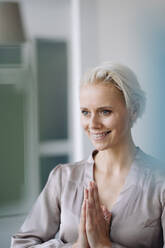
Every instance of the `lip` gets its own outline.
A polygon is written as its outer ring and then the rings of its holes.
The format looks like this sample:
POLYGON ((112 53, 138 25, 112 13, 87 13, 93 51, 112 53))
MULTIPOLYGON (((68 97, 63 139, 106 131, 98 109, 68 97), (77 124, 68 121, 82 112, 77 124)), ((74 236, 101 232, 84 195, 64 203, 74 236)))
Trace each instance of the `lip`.
POLYGON ((89 132, 93 135, 101 135, 106 133, 110 133, 111 131, 112 130, 108 130, 100 132, 93 132, 89 130, 89 132))
POLYGON ((92 132, 88 131, 90 132, 90 136, 91 136, 93 140, 97 141, 101 141, 102 140, 106 137, 107 137, 108 134, 111 133, 111 130, 108 130, 108 131, 93 133, 95 132, 92 132))

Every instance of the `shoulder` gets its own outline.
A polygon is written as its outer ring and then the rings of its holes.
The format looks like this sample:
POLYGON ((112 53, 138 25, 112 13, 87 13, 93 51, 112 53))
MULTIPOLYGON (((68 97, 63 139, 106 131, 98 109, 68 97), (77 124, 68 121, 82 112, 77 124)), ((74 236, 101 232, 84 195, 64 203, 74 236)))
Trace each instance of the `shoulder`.
POLYGON ((91 163, 87 160, 82 160, 77 162, 62 164, 57 165, 51 172, 50 175, 50 177, 57 178, 63 182, 63 183, 67 183, 68 181, 77 182, 77 183, 83 180, 84 176, 85 173, 90 169, 91 165, 91 163))
POLYGON ((149 170, 152 173, 165 173, 165 163, 154 157, 146 153, 141 150, 140 150, 138 155, 137 158, 141 164, 142 164, 144 168, 149 170))
POLYGON ((147 154, 141 150, 139 148, 139 151, 136 158, 136 168, 138 172, 136 175, 137 175, 137 185, 141 188, 144 195, 149 198, 151 203, 152 199, 156 208, 156 202, 161 204, 163 207, 165 203, 165 163, 156 158, 152 156, 147 154))
POLYGON ((137 162, 141 173, 143 173, 148 180, 156 185, 160 184, 161 186, 165 185, 165 163, 154 157, 146 153, 139 149, 139 151, 136 160, 137 162))

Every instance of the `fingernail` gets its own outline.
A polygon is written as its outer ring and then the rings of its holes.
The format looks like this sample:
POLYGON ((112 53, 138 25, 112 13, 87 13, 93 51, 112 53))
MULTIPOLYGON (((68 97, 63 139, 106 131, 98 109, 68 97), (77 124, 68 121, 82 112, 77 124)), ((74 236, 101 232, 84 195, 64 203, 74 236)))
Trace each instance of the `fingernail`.
POLYGON ((93 184, 96 189, 97 187, 97 185, 95 181, 94 180, 93 184))
POLYGON ((102 207, 103 211, 107 210, 106 209, 106 208, 103 204, 102 207))
POLYGON ((87 193, 88 191, 86 187, 84 190, 84 196, 87 196, 87 193))

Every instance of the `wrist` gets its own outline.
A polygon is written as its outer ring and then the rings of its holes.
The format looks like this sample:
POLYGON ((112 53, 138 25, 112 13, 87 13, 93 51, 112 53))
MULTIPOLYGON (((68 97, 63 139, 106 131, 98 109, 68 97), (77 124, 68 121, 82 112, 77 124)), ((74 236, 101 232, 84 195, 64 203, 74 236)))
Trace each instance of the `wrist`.
POLYGON ((97 248, 112 248, 112 244, 111 243, 107 245, 102 245, 97 248))
POLYGON ((73 248, 78 248, 78 243, 77 242, 73 244, 72 247, 73 248))
POLYGON ((112 248, 112 243, 110 242, 106 242, 106 243, 98 245, 97 248, 112 248))
POLYGON ((101 247, 104 248, 112 248, 112 244, 110 243, 111 244, 101 247))

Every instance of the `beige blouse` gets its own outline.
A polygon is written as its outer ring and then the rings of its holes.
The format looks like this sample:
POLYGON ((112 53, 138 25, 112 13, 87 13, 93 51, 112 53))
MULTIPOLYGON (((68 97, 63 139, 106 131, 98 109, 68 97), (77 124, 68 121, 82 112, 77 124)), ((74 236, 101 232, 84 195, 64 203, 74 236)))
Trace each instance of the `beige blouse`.
MULTIPOLYGON (((93 173, 94 161, 91 155, 88 160, 84 160, 79 162, 60 165, 56 166, 50 174, 48 181, 45 187, 38 198, 30 214, 26 219, 19 232, 12 237, 11 248, 23 248, 27 247, 36 248, 51 248, 72 247, 78 236, 78 228, 83 197, 83 189, 87 187, 90 181, 93 180, 93 173), (59 230, 59 238, 54 237, 59 230)), ((147 155, 137 148, 136 156, 133 162, 125 183, 121 192, 116 202, 112 208, 112 217, 110 234, 110 238, 113 243, 112 248, 162 248, 165 243, 165 174, 163 170, 158 167, 158 161, 147 155)))

